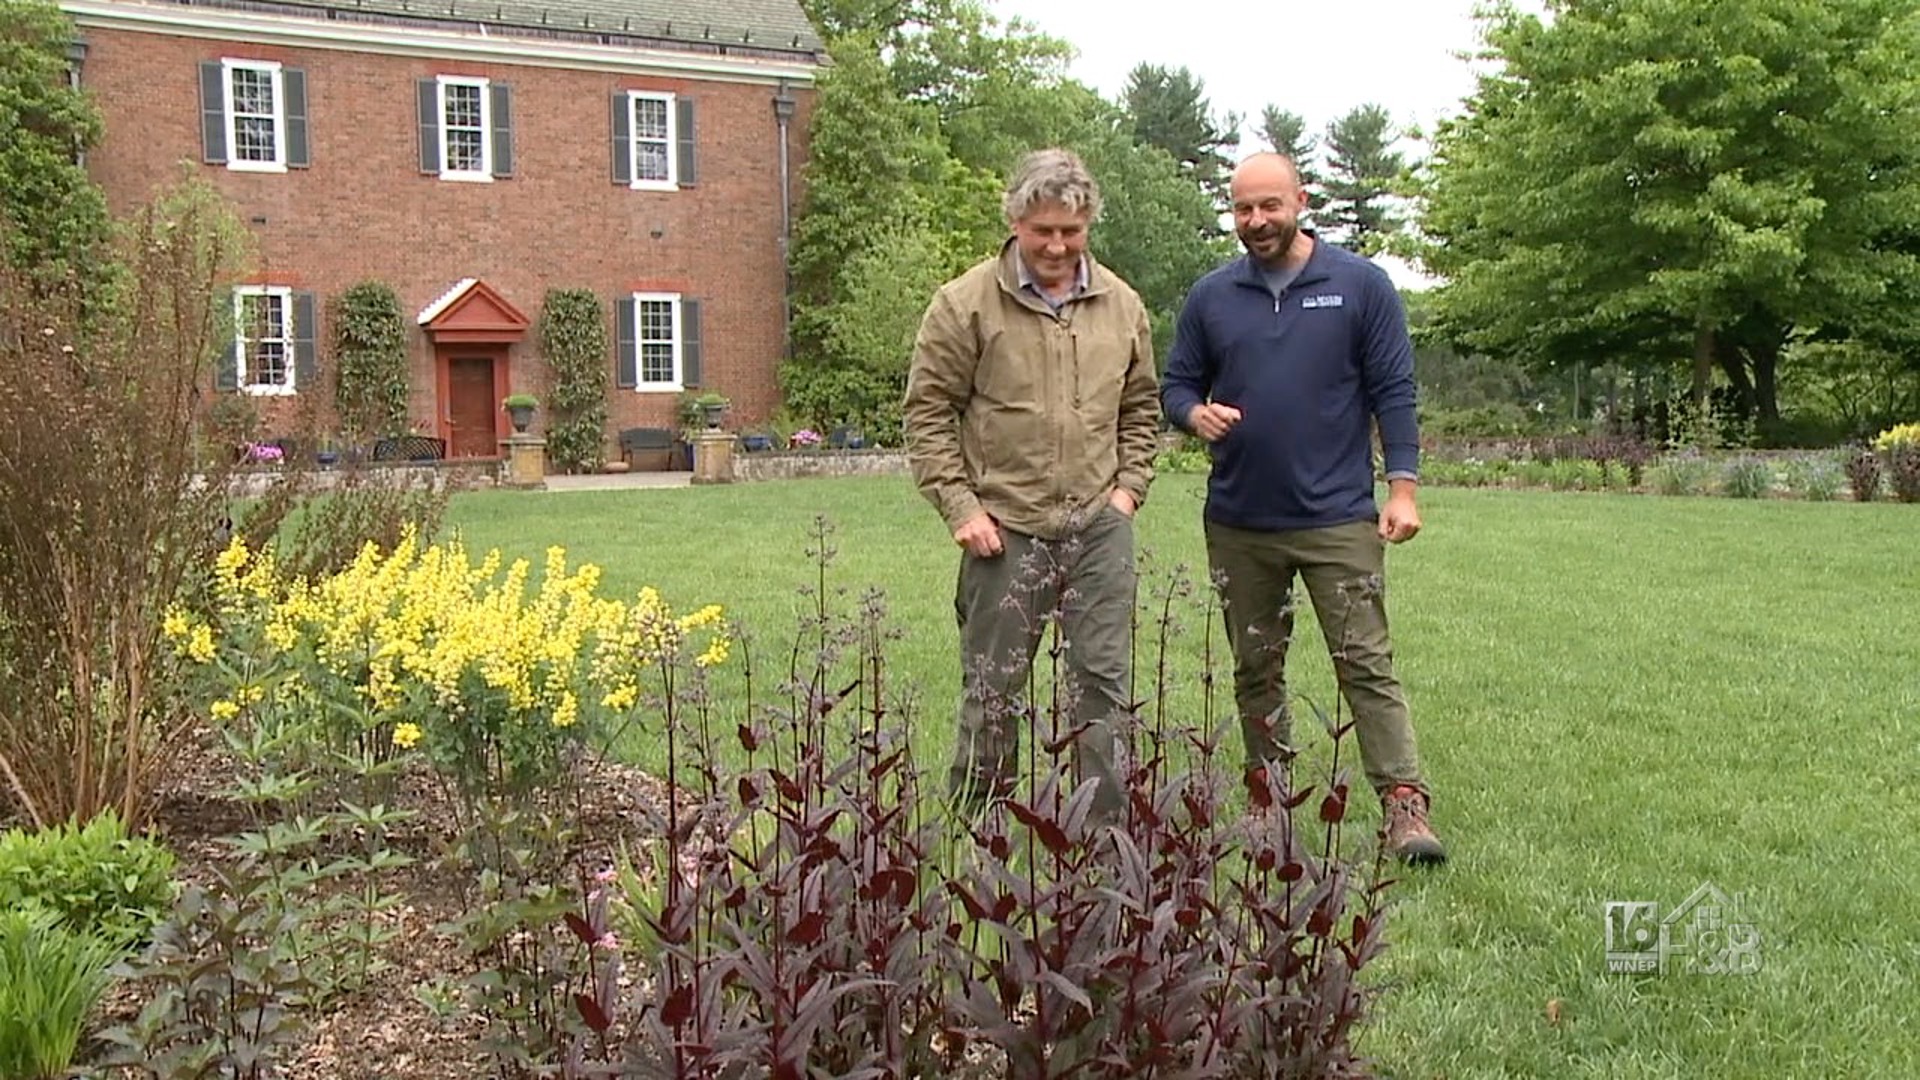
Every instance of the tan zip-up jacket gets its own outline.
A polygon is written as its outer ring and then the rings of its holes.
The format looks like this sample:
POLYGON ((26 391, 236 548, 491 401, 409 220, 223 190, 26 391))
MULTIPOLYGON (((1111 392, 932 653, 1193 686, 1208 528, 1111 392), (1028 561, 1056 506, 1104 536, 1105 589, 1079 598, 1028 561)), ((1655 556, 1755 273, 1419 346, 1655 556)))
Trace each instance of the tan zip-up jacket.
POLYGON ((1007 529, 1049 540, 1066 535, 1070 520, 1085 524, 1117 486, 1144 505, 1157 441, 1159 406, 1150 328, 1144 305, 1131 287, 1088 257, 1088 287, 1055 314, 1039 297, 1020 289, 1014 244, 1009 240, 996 258, 987 259, 943 286, 932 300, 917 335, 904 404, 905 436, 915 482, 952 530, 985 510, 1007 529))

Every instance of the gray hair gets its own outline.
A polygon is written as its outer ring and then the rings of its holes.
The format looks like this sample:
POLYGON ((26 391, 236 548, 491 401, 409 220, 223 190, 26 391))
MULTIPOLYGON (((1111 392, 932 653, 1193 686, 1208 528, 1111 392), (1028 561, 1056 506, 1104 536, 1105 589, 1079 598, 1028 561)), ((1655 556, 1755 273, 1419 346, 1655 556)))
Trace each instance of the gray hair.
POLYGON ((1003 201, 1004 210, 1009 223, 1020 221, 1039 203, 1057 202, 1076 212, 1085 211, 1090 221, 1099 218, 1101 199, 1097 183, 1080 158, 1068 149, 1050 148, 1032 152, 1025 157, 1009 182, 1003 201))

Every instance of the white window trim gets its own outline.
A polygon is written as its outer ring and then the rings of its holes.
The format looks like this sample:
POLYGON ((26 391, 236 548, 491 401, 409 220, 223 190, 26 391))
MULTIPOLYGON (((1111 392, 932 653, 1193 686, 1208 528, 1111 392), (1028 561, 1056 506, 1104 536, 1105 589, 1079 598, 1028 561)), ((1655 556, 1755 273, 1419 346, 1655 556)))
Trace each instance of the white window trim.
POLYGON ((227 146, 227 169, 234 171, 283 173, 288 172, 286 140, 287 121, 283 69, 279 62, 222 57, 222 86, 227 146), (237 115, 234 106, 233 73, 241 68, 270 73, 274 103, 274 158, 271 162, 239 160, 237 150, 238 138, 237 115))
POLYGON ((684 319, 681 306, 682 296, 677 293, 637 292, 631 296, 634 332, 635 391, 641 393, 678 393, 684 389, 683 347, 684 341, 684 319), (645 379, 644 347, 647 339, 643 337, 641 305, 646 302, 665 302, 671 304, 673 321, 673 379, 667 382, 650 382, 645 379))
POLYGON ((291 396, 297 394, 298 361, 297 350, 298 328, 293 325, 295 314, 292 304, 292 288, 287 286, 237 286, 234 291, 234 347, 230 362, 236 366, 236 386, 240 392, 256 396, 291 396), (286 381, 283 385, 253 384, 248 381, 247 358, 251 340, 246 334, 245 298, 249 296, 274 296, 279 298, 284 312, 286 381))
POLYGON ((627 98, 629 137, 629 161, 632 174, 630 188, 634 190, 676 191, 679 185, 678 170, 678 115, 676 95, 668 92, 629 91, 627 98), (641 179, 640 174, 640 138, 634 118, 634 103, 640 99, 657 100, 665 103, 667 124, 665 143, 668 172, 666 179, 641 179))
POLYGON ((437 133, 439 142, 440 180, 466 182, 493 182, 493 129, 490 86, 488 78, 442 75, 437 77, 436 106, 438 113, 437 133), (477 170, 454 170, 449 168, 447 110, 447 87, 451 85, 477 87, 479 92, 481 139, 481 167, 477 170))

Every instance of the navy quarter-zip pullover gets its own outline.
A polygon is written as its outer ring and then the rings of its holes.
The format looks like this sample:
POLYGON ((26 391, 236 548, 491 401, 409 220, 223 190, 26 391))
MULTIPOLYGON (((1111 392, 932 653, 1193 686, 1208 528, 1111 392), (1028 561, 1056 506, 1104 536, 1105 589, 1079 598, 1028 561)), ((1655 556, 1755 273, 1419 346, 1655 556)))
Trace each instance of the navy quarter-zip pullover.
POLYGON ((1221 441, 1211 444, 1212 466, 1204 514, 1208 520, 1232 527, 1267 530, 1315 528, 1377 518, 1370 439, 1373 420, 1379 425, 1387 478, 1416 477, 1419 450, 1412 348, 1399 295, 1385 272, 1371 261, 1317 239, 1300 275, 1276 296, 1250 254, 1219 267, 1194 284, 1179 316, 1161 389, 1164 414, 1186 431, 1190 411, 1205 400, 1238 407, 1243 418, 1221 441))

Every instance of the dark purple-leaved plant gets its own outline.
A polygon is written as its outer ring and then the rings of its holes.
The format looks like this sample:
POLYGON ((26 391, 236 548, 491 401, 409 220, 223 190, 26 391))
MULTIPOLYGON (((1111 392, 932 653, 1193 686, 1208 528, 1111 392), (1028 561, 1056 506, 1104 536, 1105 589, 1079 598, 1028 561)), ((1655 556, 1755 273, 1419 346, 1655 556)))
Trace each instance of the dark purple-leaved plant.
MULTIPOLYGON (((645 915, 661 954, 643 978, 622 1075, 669 1077, 1288 1077, 1361 1075, 1365 1067, 1351 1049, 1372 998, 1360 975, 1384 947, 1384 886, 1378 862, 1356 863, 1340 844, 1351 791, 1338 755, 1349 729, 1324 717, 1336 750, 1325 785, 1295 784, 1286 769, 1244 780, 1222 764, 1220 728, 1175 719, 1165 658, 1153 667, 1156 686, 1122 731, 1127 800, 1117 819, 1094 814, 1095 783, 1074 772, 1074 690, 1062 673, 1062 643, 1055 634, 1035 667, 1024 782, 1014 795, 970 816, 946 811, 912 755, 907 697, 887 694, 885 608, 877 594, 857 598, 847 614, 826 584, 830 528, 816 525, 814 608, 790 657, 776 703, 723 722, 708 698, 665 710, 675 797, 664 817, 658 893, 645 915)), ((1162 651, 1173 637, 1174 611, 1197 591, 1177 573, 1154 602, 1162 651)), ((1203 712, 1214 706, 1210 630, 1203 712)), ((743 665, 751 704, 752 649, 743 665)))

